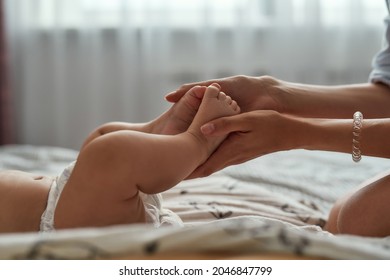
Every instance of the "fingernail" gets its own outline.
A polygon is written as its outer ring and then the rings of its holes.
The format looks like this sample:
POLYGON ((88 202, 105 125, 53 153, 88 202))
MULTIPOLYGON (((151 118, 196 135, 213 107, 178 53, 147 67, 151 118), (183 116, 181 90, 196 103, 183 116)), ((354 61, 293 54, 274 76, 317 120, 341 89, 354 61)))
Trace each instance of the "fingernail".
POLYGON ((207 123, 209 124, 206 124, 202 126, 201 125, 201 129, 200 127, 202 133, 206 135, 208 135, 215 131, 215 125, 211 123, 207 123))
POLYGON ((166 99, 170 97, 172 95, 176 93, 176 91, 172 91, 174 92, 171 92, 167 94, 166 94, 164 98, 166 99))

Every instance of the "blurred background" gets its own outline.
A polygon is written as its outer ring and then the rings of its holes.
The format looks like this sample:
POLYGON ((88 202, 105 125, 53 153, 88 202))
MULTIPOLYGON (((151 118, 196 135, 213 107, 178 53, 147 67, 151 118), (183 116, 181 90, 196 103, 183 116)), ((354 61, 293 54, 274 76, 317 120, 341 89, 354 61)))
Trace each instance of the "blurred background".
POLYGON ((252 75, 271 75, 284 80, 296 82, 329 85, 366 82, 371 68, 372 57, 380 49, 384 29, 383 20, 387 13, 385 0, 1 0, 1 97, 0 101, 1 127, 0 139, 2 144, 13 143, 59 146, 78 149, 86 136, 96 126, 109 121, 119 121, 142 122, 151 120, 168 108, 169 104, 163 99, 164 95, 184 83, 239 74, 252 75))

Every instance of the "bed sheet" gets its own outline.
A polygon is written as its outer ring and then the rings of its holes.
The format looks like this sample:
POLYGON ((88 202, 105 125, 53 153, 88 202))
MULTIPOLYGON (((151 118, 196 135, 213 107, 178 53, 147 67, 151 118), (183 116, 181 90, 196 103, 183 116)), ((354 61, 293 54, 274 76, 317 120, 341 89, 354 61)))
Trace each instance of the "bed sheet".
MULTIPOLYGON (((390 160, 365 156, 359 164, 353 163, 348 154, 313 151, 296 150, 268 155, 237 166, 233 166, 206 178, 185 181, 163 194, 165 206, 178 214, 184 222, 185 227, 168 227, 154 228, 149 225, 135 225, 69 230, 63 230, 48 234, 36 233, 0 235, 0 259, 46 259, 50 258, 69 259, 122 258, 142 258, 175 254, 195 254, 210 253, 243 255, 248 254, 293 254, 297 256, 337 259, 390 259, 390 238, 368 238, 345 235, 335 236, 321 229, 326 222, 327 215, 334 201, 346 192, 373 176, 390 168, 390 160)), ((0 147, 0 169, 16 169, 52 175, 60 173, 64 167, 77 157, 77 151, 55 147, 15 146, 0 147)))

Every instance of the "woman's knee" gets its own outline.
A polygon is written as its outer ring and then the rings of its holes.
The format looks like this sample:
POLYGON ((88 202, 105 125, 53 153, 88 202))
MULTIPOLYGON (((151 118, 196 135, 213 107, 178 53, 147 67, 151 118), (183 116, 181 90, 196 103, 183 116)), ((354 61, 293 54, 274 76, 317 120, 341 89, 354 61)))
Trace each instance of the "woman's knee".
POLYGON ((334 234, 337 234, 338 232, 338 219, 341 206, 342 206, 340 202, 338 200, 333 206, 331 210, 330 211, 326 225, 325 225, 324 229, 334 234))
POLYGON ((366 218, 362 214, 365 202, 359 201, 361 198, 357 199, 357 193, 350 193, 336 201, 331 210, 329 214, 327 223, 325 227, 326 230, 334 234, 352 234, 361 235, 361 230, 365 223, 363 220, 366 218))
POLYGON ((355 235, 380 237, 390 235, 390 223, 389 219, 390 213, 390 207, 388 203, 390 198, 389 177, 388 177, 368 185, 354 193, 342 201, 338 207, 337 215, 332 218, 332 223, 335 223, 337 231, 334 233, 343 234, 351 234, 355 235))
POLYGON ((361 235, 365 235, 365 226, 368 222, 362 212, 364 206, 360 204, 356 201, 354 201, 352 196, 351 199, 344 202, 344 204, 340 207, 339 212, 337 218, 337 234, 346 234, 361 235))

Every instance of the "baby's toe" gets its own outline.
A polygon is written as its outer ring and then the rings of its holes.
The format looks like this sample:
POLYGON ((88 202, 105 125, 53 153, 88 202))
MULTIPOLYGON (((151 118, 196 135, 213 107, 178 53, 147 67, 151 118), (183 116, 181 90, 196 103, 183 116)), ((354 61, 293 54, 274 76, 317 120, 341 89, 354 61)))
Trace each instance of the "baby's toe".
POLYGON ((227 99, 227 95, 223 92, 219 92, 219 94, 217 98, 221 101, 225 101, 227 99))
POLYGON ((231 104, 232 105, 230 105, 233 110, 234 111, 238 113, 240 111, 240 107, 238 106, 237 102, 233 100, 231 104))
POLYGON ((219 98, 220 91, 219 87, 218 87, 213 84, 209 86, 208 86, 205 93, 205 97, 208 98, 219 98))
POLYGON ((226 99, 226 103, 229 105, 231 105, 233 100, 232 99, 230 96, 227 96, 226 99))

